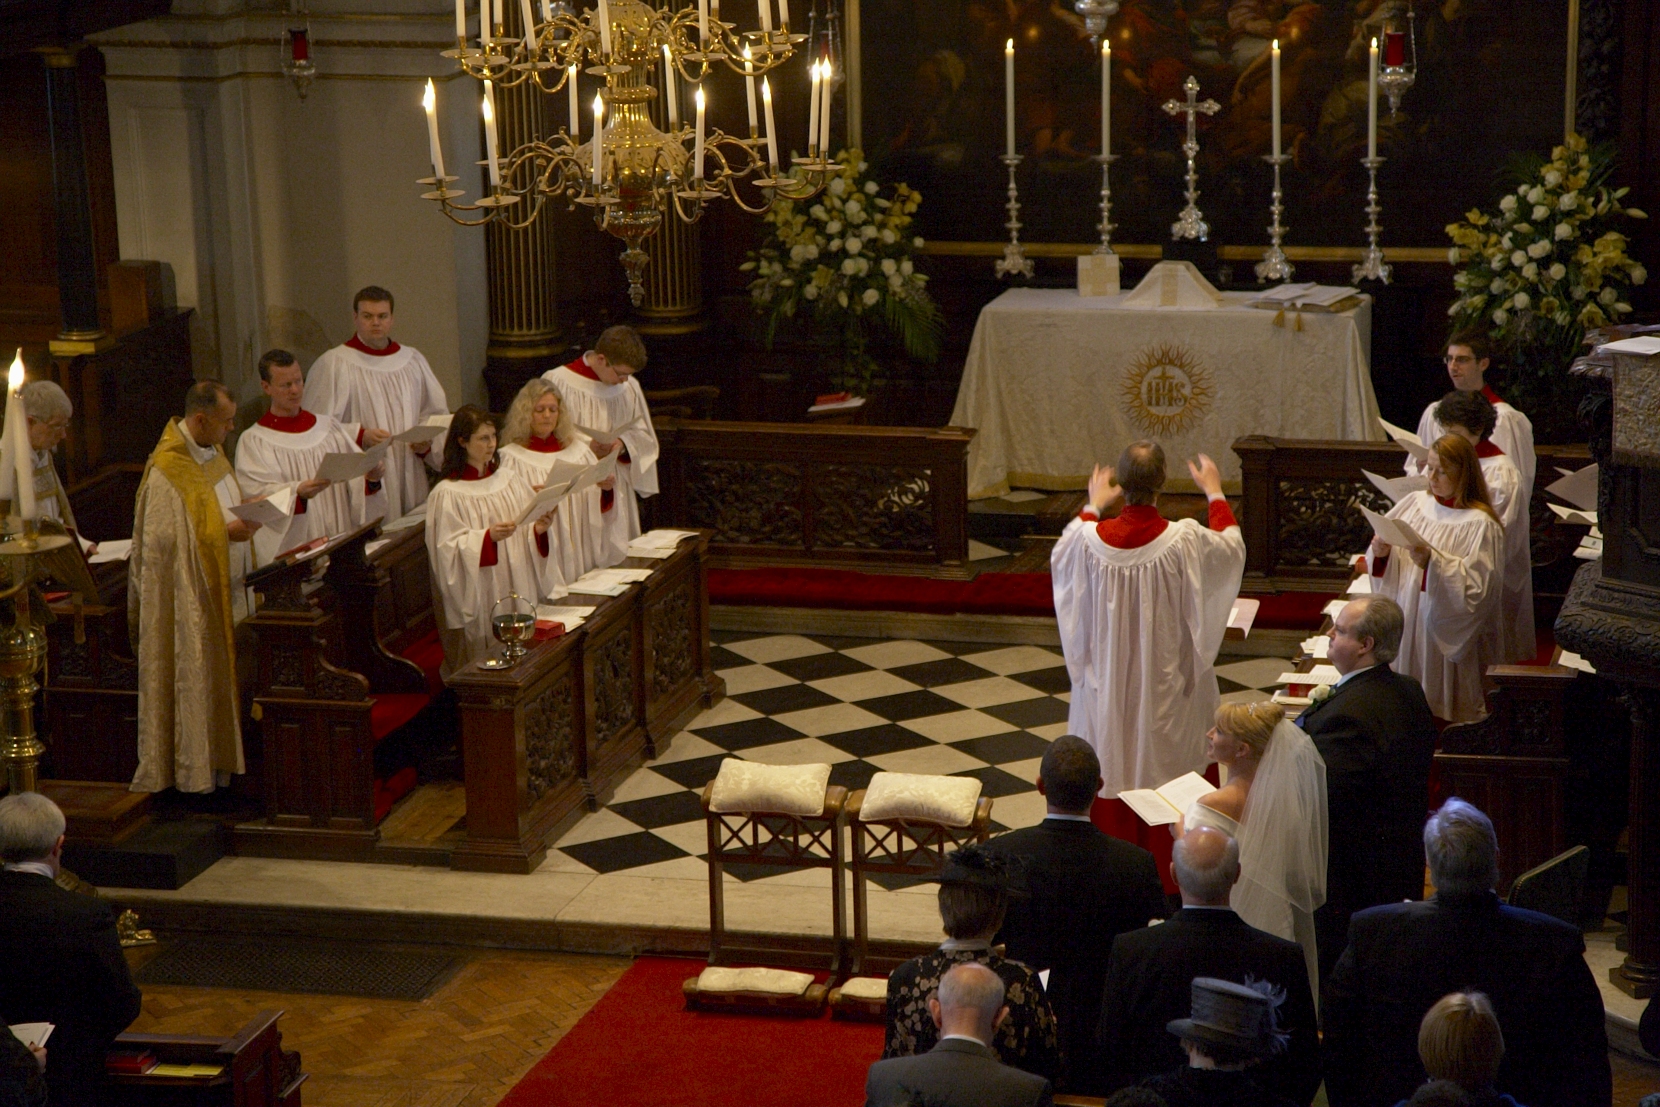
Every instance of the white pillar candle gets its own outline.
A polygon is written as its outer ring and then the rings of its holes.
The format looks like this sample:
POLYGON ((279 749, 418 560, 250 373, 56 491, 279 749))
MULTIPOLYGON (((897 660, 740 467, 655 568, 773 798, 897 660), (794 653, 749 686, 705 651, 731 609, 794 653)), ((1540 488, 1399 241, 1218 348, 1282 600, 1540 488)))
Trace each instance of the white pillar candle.
POLYGON ((680 122, 676 82, 674 72, 674 65, 669 47, 666 43, 662 48, 665 75, 664 89, 669 131, 677 131, 680 122))
POLYGON ((1272 153, 1277 159, 1281 154, 1281 55, 1278 40, 1274 39, 1271 48, 1271 115, 1272 153))
POLYGON ((757 0, 760 28, 763 32, 769 35, 772 31, 771 0, 757 0))
POLYGON ((704 177, 705 151, 705 111, 706 105, 705 94, 700 84, 695 94, 696 112, 696 122, 694 152, 694 179, 701 182, 704 177))
POLYGON ((807 142, 809 156, 818 150, 821 75, 819 62, 815 61, 810 65, 810 102, 808 135, 807 142))
POLYGON ((455 0, 455 13, 456 35, 458 41, 464 41, 467 36, 465 0, 455 0))
POLYGON ((439 189, 443 189, 445 172, 442 156, 436 110, 435 88, 432 80, 428 78, 422 102, 428 126, 430 158, 439 189))
POLYGON ((612 53, 611 25, 607 0, 599 0, 597 12, 597 20, 600 28, 602 53, 608 62, 612 53))
POLYGON ((709 36, 709 0, 699 0, 699 22, 700 42, 706 50, 709 36))
POLYGON ((504 22, 504 17, 503 0, 493 0, 492 4, 493 12, 493 28, 498 38, 504 22))
POLYGON ((830 135, 831 129, 831 111, 833 87, 833 63, 827 56, 822 63, 820 88, 822 101, 819 119, 820 123, 819 147, 824 157, 831 157, 830 135))
POLYGON ((29 443, 27 420, 21 393, 25 380, 25 371, 19 346, 8 374, 8 392, 6 413, 7 435, 12 441, 11 448, 17 487, 16 501, 13 506, 14 512, 27 522, 38 518, 33 477, 32 450, 29 443))
POLYGON ((594 121, 592 181, 596 189, 601 187, 603 182, 603 127, 604 105, 602 94, 597 92, 593 103, 594 121))
POLYGON ((553 19, 551 8, 551 0, 541 0, 542 23, 551 23, 553 19))
POLYGON ((769 158, 769 164, 775 172, 779 164, 772 97, 770 90, 770 82, 765 76, 762 80, 762 100, 766 125, 766 136, 769 158))
POLYGON ((754 138, 758 135, 756 89, 753 73, 752 54, 749 45, 745 45, 743 52, 750 137, 754 138))
POLYGON ((527 54, 534 55, 536 48, 536 37, 534 27, 535 22, 530 0, 520 0, 521 14, 524 25, 524 41, 527 54))
POLYGON ((492 188, 500 186, 501 180, 498 157, 496 120, 493 99, 493 84, 487 78, 484 82, 484 97, 482 103, 482 111, 485 124, 485 133, 489 174, 492 188))
POLYGON ((1016 141, 1015 136, 1014 47, 1012 38, 1007 40, 1005 51, 1005 112, 1006 134, 1006 154, 1010 157, 1015 156, 1016 141))
POLYGON ((569 134, 574 145, 580 134, 579 109, 578 68, 574 64, 568 67, 567 77, 569 127, 569 134))
POLYGON ((1374 37, 1370 41, 1368 68, 1368 158, 1376 158, 1378 79, 1378 40, 1374 37))
POLYGON ((1111 81, 1111 56, 1110 43, 1103 37, 1101 57, 1101 151, 1103 155, 1110 155, 1111 81))
POLYGON ((787 33, 790 25, 789 10, 788 4, 789 0, 778 0, 779 16, 779 24, 782 30, 787 33))

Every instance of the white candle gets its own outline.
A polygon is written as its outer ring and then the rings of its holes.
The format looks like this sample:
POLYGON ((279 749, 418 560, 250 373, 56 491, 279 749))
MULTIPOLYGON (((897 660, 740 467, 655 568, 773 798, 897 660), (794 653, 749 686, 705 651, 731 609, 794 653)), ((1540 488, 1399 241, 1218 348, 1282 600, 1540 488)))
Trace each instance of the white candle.
POLYGON ((579 112, 578 70, 575 64, 568 67, 567 76, 569 132, 574 147, 580 133, 579 112))
POLYGON ((779 16, 779 25, 783 31, 788 32, 790 24, 788 2, 788 0, 778 0, 779 16))
POLYGON ((757 117, 756 86, 753 75, 752 56, 750 47, 746 45, 743 51, 750 137, 754 138, 758 134, 757 117))
POLYGON ((13 461, 15 468, 17 491, 14 513, 29 522, 37 518, 33 473, 32 450, 29 444, 27 421, 21 391, 26 377, 19 346, 8 374, 8 398, 6 416, 8 424, 8 435, 12 440, 13 461))
POLYGON ((827 56, 822 63, 822 76, 820 85, 822 100, 820 115, 820 126, 819 147, 826 159, 831 156, 830 136, 831 126, 831 111, 833 87, 833 64, 827 56))
POLYGON ((1016 145, 1015 134, 1014 49, 1012 37, 1007 40, 1005 51, 1005 95, 1006 151, 1008 157, 1015 156, 1016 145))
POLYGON ((1110 43, 1103 36, 1101 60, 1101 151, 1103 155, 1110 155, 1111 82, 1111 56, 1110 43))
POLYGON ((811 81, 809 125, 807 142, 809 155, 814 154, 818 149, 821 75, 819 62, 815 61, 810 65, 811 81))
POLYGON ((769 164, 775 172, 779 164, 772 97, 770 90, 770 81, 763 76, 762 83, 762 100, 766 125, 766 138, 769 156, 769 164))
POLYGON ((709 0, 699 0, 699 20, 700 42, 706 48, 709 35, 709 0))
POLYGON ((536 38, 534 30, 534 17, 530 0, 520 0, 521 14, 524 26, 524 40, 527 54, 534 54, 536 49, 536 38))
POLYGON ((493 100, 493 84, 487 78, 484 82, 484 96, 482 104, 490 181, 493 187, 500 187, 501 181, 497 147, 497 133, 493 100))
POLYGON ((700 84, 695 94, 696 112, 696 123, 694 153, 694 179, 701 182, 704 177, 705 149, 705 110, 706 104, 704 91, 700 84))
POLYGON ((1378 76, 1378 42, 1374 36, 1370 42, 1368 68, 1368 159, 1376 159, 1378 76))
POLYGON ((551 0, 541 0, 542 23, 552 23, 551 0))
POLYGON ((465 0, 456 0, 455 9, 456 36, 459 41, 464 41, 467 36, 465 0))
POLYGON ((603 179, 602 169, 603 163, 603 127, 604 105, 602 94, 597 92, 593 103, 594 121, 592 181, 596 188, 602 187, 603 179))
POLYGON ((493 26, 497 38, 503 26, 504 20, 503 0, 493 0, 492 6, 493 10, 493 26))
POLYGON ((429 134, 430 159, 433 166, 438 189, 443 189, 445 172, 442 156, 436 110, 435 89, 432 80, 427 79, 422 103, 425 111, 429 134))
POLYGON ((679 109, 673 61, 669 47, 666 43, 662 48, 665 75, 664 92, 669 130, 677 132, 679 125, 679 109))
POLYGON ((607 0, 599 0, 597 11, 597 20, 600 26, 602 53, 608 62, 612 53, 611 25, 607 0))
POLYGON ((1277 158, 1281 155, 1281 55, 1278 40, 1274 39, 1271 48, 1271 111, 1272 155, 1277 158))
POLYGON ((769 36, 772 31, 771 0, 757 0, 760 25, 761 30, 769 36))

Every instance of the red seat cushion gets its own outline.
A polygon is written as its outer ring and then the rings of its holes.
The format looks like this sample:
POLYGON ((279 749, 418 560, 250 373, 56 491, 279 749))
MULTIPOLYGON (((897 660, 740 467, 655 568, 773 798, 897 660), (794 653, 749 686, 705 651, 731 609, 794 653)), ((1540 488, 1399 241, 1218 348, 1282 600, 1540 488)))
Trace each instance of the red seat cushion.
POLYGON ((420 667, 426 675, 429 695, 435 698, 442 692, 444 687, 440 672, 444 657, 442 643, 437 630, 433 630, 413 643, 402 652, 403 657, 420 667))
POLYGON ((395 772, 391 778, 384 780, 377 778, 374 782, 374 820, 377 825, 386 817, 395 803, 414 789, 418 782, 417 770, 412 766, 407 766, 395 772))
POLYGON ((372 702, 370 721, 372 738, 377 744, 389 735, 409 722, 431 701, 426 693, 371 693, 369 698, 372 702))

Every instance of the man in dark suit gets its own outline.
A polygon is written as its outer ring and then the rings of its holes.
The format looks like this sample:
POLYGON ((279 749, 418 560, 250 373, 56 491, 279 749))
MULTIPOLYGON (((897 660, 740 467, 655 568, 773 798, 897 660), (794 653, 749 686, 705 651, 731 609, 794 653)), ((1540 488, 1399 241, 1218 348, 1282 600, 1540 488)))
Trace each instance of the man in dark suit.
POLYGON ((1049 1107, 1053 1100, 1049 1080, 1002 1064, 991 1046, 996 1028, 1010 1013, 1004 1003, 1004 983, 996 973, 980 963, 968 962, 951 967, 941 979, 936 995, 929 999, 929 1011, 940 1032, 940 1039, 929 1053, 879 1060, 868 1071, 866 1107, 908 1107, 918 1100, 932 1107, 1049 1107))
POLYGON ((997 939, 1006 946, 1006 956, 1040 971, 1050 970, 1046 989, 1056 1016, 1065 1063, 1062 1090, 1087 1086, 1095 1069, 1094 1041, 1108 954, 1116 935, 1141 928, 1169 913, 1152 854, 1137 846, 1106 835, 1091 823, 1088 812, 1103 783, 1096 751, 1079 737, 1067 735, 1055 739, 1042 759, 1036 788, 1047 799, 1048 817, 1038 826, 1011 831, 988 842, 985 849, 1022 859, 1027 897, 1012 899, 997 939))
POLYGON ((1424 849, 1436 893, 1429 901, 1383 905, 1357 913, 1350 923, 1350 942, 1322 987, 1328 1095, 1332 1107, 1383 1107, 1408 1097, 1425 1076, 1418 1052, 1419 1025, 1428 1008, 1451 991, 1481 991, 1491 999, 1506 1045, 1496 1088, 1529 1107, 1608 1107, 1612 1093, 1604 1010, 1599 990, 1583 958, 1585 946, 1578 929, 1551 917, 1501 904, 1493 890, 1498 878, 1496 837, 1487 816, 1463 800, 1451 799, 1432 817, 1423 832, 1424 849))
POLYGON ((7 1023, 50 1022, 56 1025, 47 1046, 46 1082, 52 1107, 93 1107, 100 1102, 105 1056, 115 1037, 139 1014, 141 995, 131 980, 117 935, 114 911, 100 899, 63 890, 56 885, 66 820, 55 804, 37 793, 18 793, 0 801, 0 948, 0 1015, 7 1023))
POLYGON ((1189 1014, 1193 979, 1206 976, 1244 985, 1248 977, 1283 989, 1285 998, 1279 1010, 1279 1028, 1289 1035, 1286 1050, 1265 1062, 1255 1075, 1266 1088, 1298 1104, 1310 1104, 1322 1078, 1315 1008, 1303 952, 1298 944, 1250 927, 1229 906, 1230 892, 1240 873, 1237 842, 1214 828, 1197 826, 1175 844, 1172 866, 1184 907, 1163 924, 1123 933, 1113 942, 1104 986, 1098 1032, 1100 1089, 1110 1091, 1183 1066, 1188 1059, 1176 1039, 1166 1032, 1166 1025, 1189 1014))
POLYGON ((1428 807, 1428 780, 1437 739, 1432 715, 1419 682, 1390 669, 1402 636, 1405 616, 1389 597, 1374 595, 1355 598, 1335 617, 1328 658, 1343 677, 1327 696, 1303 711, 1297 722, 1309 735, 1325 762, 1327 775, 1328 858, 1326 903, 1314 912, 1321 978, 1328 975, 1345 945, 1350 915, 1367 907, 1421 897, 1423 889, 1422 826, 1428 807))

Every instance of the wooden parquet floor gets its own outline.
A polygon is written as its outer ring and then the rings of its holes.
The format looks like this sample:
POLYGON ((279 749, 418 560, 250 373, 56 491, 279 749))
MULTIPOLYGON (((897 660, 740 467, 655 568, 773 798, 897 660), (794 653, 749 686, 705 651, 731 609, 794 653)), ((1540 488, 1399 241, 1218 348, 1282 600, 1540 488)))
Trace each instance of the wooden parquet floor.
MULTIPOLYGON (((276 1008, 287 1012, 280 1024, 285 1048, 299 1050, 308 1079, 302 1094, 305 1107, 492 1107, 597 1001, 630 965, 628 959, 574 954, 481 950, 469 952, 461 969, 430 998, 418 1002, 164 986, 145 987, 142 1013, 131 1029, 155 1033, 228 1035, 237 1031, 256 1011, 276 1008)), ((149 951, 139 949, 128 954, 136 969, 149 951)))

